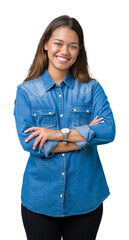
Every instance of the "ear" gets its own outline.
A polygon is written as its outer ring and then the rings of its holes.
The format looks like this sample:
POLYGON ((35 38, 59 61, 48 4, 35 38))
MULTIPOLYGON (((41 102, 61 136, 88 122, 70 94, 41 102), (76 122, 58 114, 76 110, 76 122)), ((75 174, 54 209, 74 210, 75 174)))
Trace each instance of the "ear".
POLYGON ((48 44, 47 40, 44 44, 44 48, 47 52, 48 48, 48 44))

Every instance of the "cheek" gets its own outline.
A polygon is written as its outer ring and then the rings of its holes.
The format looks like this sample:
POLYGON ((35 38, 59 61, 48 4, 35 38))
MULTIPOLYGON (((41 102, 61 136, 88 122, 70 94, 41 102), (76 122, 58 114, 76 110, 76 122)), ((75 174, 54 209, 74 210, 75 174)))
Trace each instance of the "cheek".
POLYGON ((54 54, 59 51, 57 47, 56 46, 52 46, 50 50, 50 53, 53 54, 54 54))
POLYGON ((70 51, 70 53, 73 59, 76 59, 79 53, 77 52, 79 51, 70 51))
POLYGON ((78 55, 77 54, 73 54, 72 57, 73 61, 75 62, 77 58, 78 55))
POLYGON ((57 51, 56 48, 52 47, 54 48, 49 49, 48 54, 49 59, 53 58, 57 51))

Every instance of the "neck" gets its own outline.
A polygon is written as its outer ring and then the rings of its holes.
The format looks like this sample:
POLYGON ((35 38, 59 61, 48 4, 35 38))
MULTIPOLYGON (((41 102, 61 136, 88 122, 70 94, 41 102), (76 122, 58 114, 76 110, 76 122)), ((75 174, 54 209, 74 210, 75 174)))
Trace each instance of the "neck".
POLYGON ((55 83, 56 82, 59 86, 60 84, 64 79, 67 75, 69 71, 69 69, 67 70, 62 71, 57 69, 51 70, 53 69, 48 68, 47 70, 49 74, 55 83))

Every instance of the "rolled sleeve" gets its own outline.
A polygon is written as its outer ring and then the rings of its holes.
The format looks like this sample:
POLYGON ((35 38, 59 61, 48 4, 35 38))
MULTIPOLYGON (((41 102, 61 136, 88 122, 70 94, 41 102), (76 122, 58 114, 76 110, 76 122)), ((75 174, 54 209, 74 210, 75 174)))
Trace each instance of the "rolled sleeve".
POLYGON ((58 141, 55 141, 47 140, 45 143, 43 148, 39 150, 39 155, 40 153, 45 155, 46 158, 49 158, 55 156, 56 153, 51 153, 58 144, 58 141))
POLYGON ((83 125, 81 126, 76 126, 75 128, 85 139, 85 141, 77 142, 74 143, 79 147, 82 148, 89 144, 92 139, 93 139, 94 135, 94 131, 90 129, 88 125, 83 125))

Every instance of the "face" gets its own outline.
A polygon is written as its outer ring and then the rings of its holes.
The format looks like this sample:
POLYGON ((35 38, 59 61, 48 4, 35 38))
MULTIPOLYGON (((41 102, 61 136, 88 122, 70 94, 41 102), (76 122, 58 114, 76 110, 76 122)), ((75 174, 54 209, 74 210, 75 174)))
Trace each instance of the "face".
POLYGON ((51 36, 51 37, 48 42, 45 43, 44 48, 47 52, 49 61, 48 69, 51 70, 53 70, 53 68, 57 70, 64 71, 69 71, 69 68, 73 65, 76 60, 79 53, 79 40, 78 36, 76 32, 66 27, 61 27, 54 30, 54 31, 51 36))

